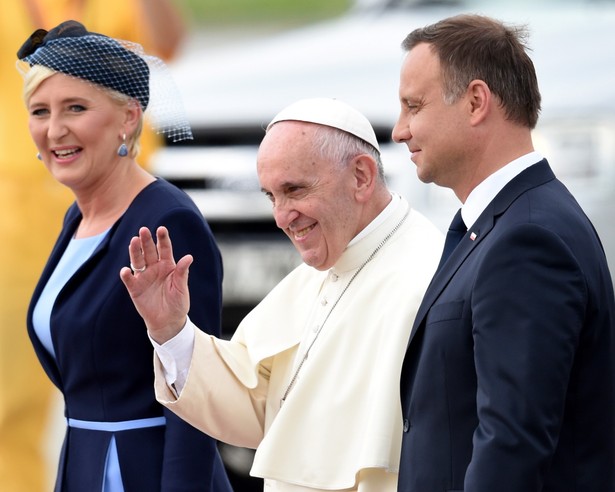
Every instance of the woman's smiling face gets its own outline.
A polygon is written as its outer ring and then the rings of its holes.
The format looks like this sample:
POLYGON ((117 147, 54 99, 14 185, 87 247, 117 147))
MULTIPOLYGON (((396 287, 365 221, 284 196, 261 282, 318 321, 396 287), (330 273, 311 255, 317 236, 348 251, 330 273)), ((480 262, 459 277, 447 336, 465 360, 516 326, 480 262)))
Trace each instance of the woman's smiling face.
POLYGON ((29 130, 45 164, 54 178, 74 191, 86 187, 90 187, 113 171, 121 160, 115 152, 121 140, 122 128, 125 113, 120 105, 107 94, 90 83, 68 75, 57 73, 42 82, 31 95, 27 103, 29 114, 29 130))

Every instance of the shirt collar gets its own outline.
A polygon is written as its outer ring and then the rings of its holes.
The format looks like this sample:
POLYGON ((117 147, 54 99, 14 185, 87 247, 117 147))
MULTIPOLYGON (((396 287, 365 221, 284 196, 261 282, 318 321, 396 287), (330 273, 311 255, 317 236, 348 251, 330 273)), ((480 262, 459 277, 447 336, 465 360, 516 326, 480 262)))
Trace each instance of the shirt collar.
POLYGON ((381 213, 360 232, 351 240, 347 247, 349 247, 374 230, 390 216, 392 215, 398 204, 401 197, 394 192, 390 192, 391 194, 391 199, 389 203, 381 213))
POLYGON ((533 151, 514 160, 501 168, 489 176, 472 190, 462 207, 462 217, 464 222, 468 228, 474 223, 492 200, 510 181, 523 171, 532 165, 537 163, 543 159, 542 155, 539 152, 533 151))

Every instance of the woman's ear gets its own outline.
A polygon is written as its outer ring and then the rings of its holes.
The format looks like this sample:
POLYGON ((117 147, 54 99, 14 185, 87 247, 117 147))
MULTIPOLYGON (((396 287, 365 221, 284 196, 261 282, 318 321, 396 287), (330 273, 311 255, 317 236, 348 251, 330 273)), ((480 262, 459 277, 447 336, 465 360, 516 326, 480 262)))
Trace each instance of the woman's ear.
POLYGON ((127 134, 133 134, 137 127, 141 118, 142 112, 140 104, 135 101, 131 101, 126 105, 125 112, 125 116, 124 121, 125 129, 127 134))

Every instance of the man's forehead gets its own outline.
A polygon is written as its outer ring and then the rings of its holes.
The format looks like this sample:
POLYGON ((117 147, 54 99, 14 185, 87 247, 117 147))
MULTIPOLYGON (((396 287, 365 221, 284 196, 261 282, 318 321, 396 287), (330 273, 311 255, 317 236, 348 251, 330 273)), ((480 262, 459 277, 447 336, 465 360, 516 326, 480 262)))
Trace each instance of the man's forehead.
POLYGON ((260 144, 257 155, 257 169, 265 168, 269 169, 282 167, 290 171, 293 163, 296 165, 304 159, 314 159, 315 150, 314 145, 314 131, 317 125, 312 125, 301 122, 285 122, 278 123, 270 128, 260 144))
POLYGON ((402 65, 400 80, 400 89, 408 91, 416 91, 423 92, 428 90, 437 88, 440 84, 441 80, 441 75, 439 59, 424 43, 417 46, 407 53, 402 65))
POLYGON ((429 75, 430 74, 437 74, 440 69, 440 64, 438 55, 433 50, 429 44, 421 43, 406 53, 403 63, 404 70, 410 70, 419 74, 429 75))
POLYGON ((312 135, 318 125, 303 122, 293 121, 281 121, 269 127, 259 147, 259 155, 266 152, 291 152, 304 144, 312 141, 312 135))

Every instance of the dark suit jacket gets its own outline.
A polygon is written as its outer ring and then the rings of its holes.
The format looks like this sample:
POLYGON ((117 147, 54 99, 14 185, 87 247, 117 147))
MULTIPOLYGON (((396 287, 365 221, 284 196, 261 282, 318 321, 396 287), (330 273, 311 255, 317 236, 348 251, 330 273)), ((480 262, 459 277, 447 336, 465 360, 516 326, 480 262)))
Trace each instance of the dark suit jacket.
MULTIPOLYGON (((90 421, 112 422, 166 416, 167 426, 119 432, 115 434, 125 492, 174 491, 225 491, 230 489, 214 440, 184 422, 156 402, 153 387, 153 350, 143 321, 137 312, 119 276, 120 268, 129 264, 128 243, 142 225, 153 231, 160 225, 168 226, 173 243, 175 259, 191 252, 195 258, 189 281, 192 298, 190 316, 200 326, 218 336, 220 329, 222 265, 220 255, 208 225, 197 208, 186 194, 159 178, 139 194, 122 217, 116 222, 94 253, 76 272, 59 294, 51 314, 51 332, 57 360, 53 359, 41 344, 32 327, 32 311, 45 285, 79 224, 81 213, 75 204, 68 210, 62 231, 35 290, 28 314, 28 331, 42 367, 64 396, 66 417, 90 421)), ((57 491, 101 491, 106 454, 112 433, 68 428, 62 451, 56 486, 57 491)))
POLYGON ((545 160, 520 173, 496 196, 434 278, 419 309, 404 362, 401 384, 404 425, 399 492, 465 491, 470 492, 615 492, 615 306, 612 282, 603 250, 594 228, 573 197, 555 177, 545 160))

